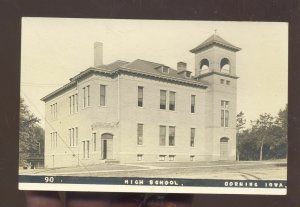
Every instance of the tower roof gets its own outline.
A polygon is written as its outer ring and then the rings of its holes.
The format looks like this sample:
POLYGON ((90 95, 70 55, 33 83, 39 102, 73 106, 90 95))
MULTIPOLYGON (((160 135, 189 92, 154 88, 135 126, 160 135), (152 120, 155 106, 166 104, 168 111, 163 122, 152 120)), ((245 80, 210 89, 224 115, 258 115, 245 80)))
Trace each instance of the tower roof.
POLYGON ((211 45, 218 45, 224 47, 233 51, 236 52, 242 49, 240 48, 235 46, 225 40, 219 36, 215 34, 214 34, 211 36, 202 43, 196 47, 190 50, 190 52, 195 53, 196 53, 205 48, 206 48, 211 45))

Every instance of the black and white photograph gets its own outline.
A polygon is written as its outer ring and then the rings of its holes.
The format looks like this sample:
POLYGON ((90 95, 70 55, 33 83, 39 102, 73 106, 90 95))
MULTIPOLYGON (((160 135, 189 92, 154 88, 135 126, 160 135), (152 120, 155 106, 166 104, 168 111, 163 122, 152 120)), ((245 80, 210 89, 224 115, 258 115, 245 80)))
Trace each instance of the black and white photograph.
POLYGON ((288 22, 263 22, 164 20, 53 18, 23 17, 21 35, 21 63, 19 141, 19 190, 48 190, 73 191, 175 193, 248 194, 285 195, 287 191, 288 113, 288 22))

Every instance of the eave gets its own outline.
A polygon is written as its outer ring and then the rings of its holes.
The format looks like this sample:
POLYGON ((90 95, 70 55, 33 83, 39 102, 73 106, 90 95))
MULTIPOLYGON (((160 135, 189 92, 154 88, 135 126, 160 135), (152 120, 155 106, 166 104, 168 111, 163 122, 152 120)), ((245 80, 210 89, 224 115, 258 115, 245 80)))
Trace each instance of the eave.
POLYGON ((124 67, 120 67, 114 70, 110 70, 99 68, 89 68, 70 79, 71 82, 67 84, 47 95, 41 99, 41 100, 45 102, 69 89, 70 88, 76 86, 77 82, 89 76, 89 75, 98 74, 104 75, 109 77, 114 78, 120 74, 126 74, 144 77, 151 79, 159 80, 169 82, 181 84, 189 86, 202 88, 204 89, 208 87, 208 85, 191 78, 192 79, 188 79, 172 77, 162 74, 156 74, 138 70, 130 69, 128 69, 124 67))

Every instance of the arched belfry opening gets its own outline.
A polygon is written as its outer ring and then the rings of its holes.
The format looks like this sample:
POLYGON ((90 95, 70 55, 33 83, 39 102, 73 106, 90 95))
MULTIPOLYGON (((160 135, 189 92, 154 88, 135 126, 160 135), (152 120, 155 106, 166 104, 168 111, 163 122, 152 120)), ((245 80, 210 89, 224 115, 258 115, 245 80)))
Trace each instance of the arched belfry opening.
POLYGON ((201 74, 205 73, 209 71, 209 63, 208 59, 204 58, 206 59, 202 59, 200 62, 200 72, 201 74))
POLYGON ((227 137, 222 137, 220 140, 220 160, 228 160, 229 150, 228 141, 229 143, 229 138, 227 137))
POLYGON ((222 73, 226 73, 229 74, 230 72, 230 62, 228 58, 223 58, 220 63, 220 70, 222 73))
POLYGON ((101 135, 101 158, 104 160, 108 159, 112 159, 113 157, 113 134, 109 133, 105 133, 101 135))

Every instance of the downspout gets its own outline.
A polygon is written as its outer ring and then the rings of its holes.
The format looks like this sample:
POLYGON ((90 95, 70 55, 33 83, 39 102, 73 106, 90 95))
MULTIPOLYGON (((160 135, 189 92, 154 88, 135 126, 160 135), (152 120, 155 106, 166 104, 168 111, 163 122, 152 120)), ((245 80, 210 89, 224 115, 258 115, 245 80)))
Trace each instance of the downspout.
MULTIPOLYGON (((117 88, 118 92, 118 98, 117 102, 118 100, 117 113, 117 132, 118 136, 117 134, 119 140, 118 143, 118 152, 120 152, 121 145, 120 132, 120 72, 118 75, 118 90, 117 88)), ((118 153, 116 157, 117 160, 120 160, 119 153, 118 153)))
POLYGON ((118 74, 118 98, 117 102, 118 100, 117 114, 117 123, 121 122, 120 121, 120 74, 118 74))

